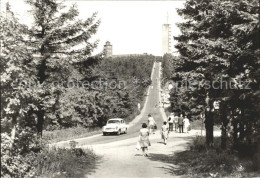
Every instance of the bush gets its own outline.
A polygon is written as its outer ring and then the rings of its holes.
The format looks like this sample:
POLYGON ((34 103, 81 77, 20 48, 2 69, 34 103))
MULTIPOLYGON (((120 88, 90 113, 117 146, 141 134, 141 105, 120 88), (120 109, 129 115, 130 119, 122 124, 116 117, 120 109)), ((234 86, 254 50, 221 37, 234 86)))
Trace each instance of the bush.
POLYGON ((36 155, 35 160, 33 164, 36 169, 35 170, 37 176, 50 177, 82 177, 92 169, 95 167, 95 163, 97 159, 97 157, 93 152, 93 151, 88 149, 84 150, 80 148, 71 149, 59 148, 54 148, 50 149, 44 148, 40 153, 36 155))
POLYGON ((85 174, 95 167, 97 157, 92 150, 83 150, 80 148, 69 149, 55 148, 51 149, 43 146, 44 144, 41 140, 40 143, 36 143, 33 145, 40 145, 39 149, 37 153, 33 151, 37 147, 32 147, 31 151, 26 153, 21 152, 19 148, 17 149, 15 144, 11 147, 12 140, 7 134, 3 133, 1 135, 1 177, 7 178, 34 177, 72 177, 84 177, 85 174))
POLYGON ((98 128, 85 128, 81 126, 77 127, 75 127, 64 129, 57 130, 51 131, 44 131, 43 134, 43 139, 51 143, 60 141, 67 140, 84 137, 93 135, 101 133, 101 129, 97 127, 98 128))
POLYGON ((188 174, 192 175, 192 177, 209 177, 214 176, 221 177, 225 176, 230 177, 250 177, 254 174, 255 168, 255 164, 256 166, 258 160, 253 161, 249 159, 241 159, 235 154, 233 154, 230 150, 231 145, 228 141, 228 149, 223 151, 220 147, 221 141, 221 137, 214 137, 214 146, 210 148, 205 145, 205 137, 197 136, 193 140, 190 146, 190 150, 178 153, 174 155, 173 159, 175 165, 181 165, 179 170, 174 170, 175 173, 179 175, 188 174))
POLYGON ((199 152, 205 151, 207 149, 205 144, 206 140, 205 137, 197 136, 193 139, 193 143, 190 145, 190 149, 193 150, 195 150, 199 152))
POLYGON ((24 149, 24 147, 28 148, 30 146, 26 146, 30 140, 28 136, 26 142, 22 141, 25 139, 23 133, 19 134, 19 138, 15 138, 14 140, 6 133, 1 133, 1 177, 9 178, 10 177, 32 177, 34 176, 34 172, 32 168, 32 160, 34 160, 34 154, 28 154, 28 149, 24 149))

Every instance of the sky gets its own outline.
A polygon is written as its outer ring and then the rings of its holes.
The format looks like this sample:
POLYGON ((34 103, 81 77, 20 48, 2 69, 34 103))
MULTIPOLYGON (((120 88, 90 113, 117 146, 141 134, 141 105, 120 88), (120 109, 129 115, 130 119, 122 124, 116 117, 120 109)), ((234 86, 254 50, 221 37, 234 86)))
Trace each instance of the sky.
MULTIPOLYGON (((177 14, 177 8, 182 8, 185 1, 131 1, 105 1, 69 0, 65 0, 65 4, 69 6, 76 2, 79 10, 79 16, 81 19, 85 19, 91 16, 93 12, 98 12, 98 17, 101 21, 98 31, 91 41, 99 40, 99 46, 94 52, 94 54, 101 52, 106 41, 110 41, 113 46, 113 55, 126 54, 141 54, 146 53, 156 55, 162 55, 162 24, 167 23, 167 13, 168 15, 168 22, 171 26, 172 36, 176 36, 180 34, 180 32, 176 24, 184 20, 177 14)), ((9 1, 11 8, 15 13, 22 23, 30 25, 33 17, 27 11, 31 8, 25 4, 23 0, 2 0, 1 10, 6 1, 9 1)), ((176 51, 173 47, 171 51, 176 51)), ((174 41, 172 46, 176 43, 174 41)))

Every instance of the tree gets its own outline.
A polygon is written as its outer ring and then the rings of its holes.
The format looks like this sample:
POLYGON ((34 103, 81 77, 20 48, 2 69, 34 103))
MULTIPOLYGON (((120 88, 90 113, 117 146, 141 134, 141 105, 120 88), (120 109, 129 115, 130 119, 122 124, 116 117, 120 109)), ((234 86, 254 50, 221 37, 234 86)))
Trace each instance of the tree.
MULTIPOLYGON (((1 107, 1 128, 2 132, 8 133, 11 137, 13 141, 17 136, 23 127, 30 126, 28 125, 34 126, 34 118, 30 117, 28 113, 30 113, 30 108, 36 108, 36 103, 38 99, 38 95, 31 87, 30 89, 29 83, 34 83, 36 80, 34 67, 33 69, 32 55, 31 51, 26 48, 25 39, 27 32, 27 28, 19 23, 10 10, 9 4, 7 4, 7 13, 6 17, 1 16, 1 32, 0 39, 2 43, 1 50, 1 94, 1 103, 4 107, 1 107), (25 79, 27 80, 20 80, 25 79)), ((30 139, 28 137, 28 142, 30 139)))
POLYGON ((189 82, 190 88, 185 91, 181 96, 183 101, 192 100, 197 103, 198 109, 206 106, 204 102, 207 93, 209 93, 211 107, 214 100, 221 100, 221 111, 220 122, 222 126, 222 134, 223 148, 225 148, 227 127, 232 117, 231 113, 240 108, 244 116, 242 117, 239 125, 243 126, 247 123, 246 130, 249 139, 252 135, 257 118, 256 117, 257 105, 259 105, 259 96, 257 91, 259 91, 259 81, 254 77, 259 75, 257 67, 259 59, 257 56, 259 49, 259 40, 256 40, 259 35, 259 25, 258 21, 259 7, 259 2, 255 0, 251 1, 243 1, 239 0, 233 1, 221 1, 205 0, 201 1, 195 0, 190 0, 185 3, 185 8, 178 11, 186 20, 184 23, 178 24, 183 34, 175 39, 179 42, 176 46, 179 50, 181 56, 176 69, 178 80, 187 80, 192 81, 192 88, 189 82), (251 90, 245 89, 245 80, 251 81, 251 90), (233 85, 225 88, 220 88, 226 82, 233 85), (258 96, 253 100, 252 95, 258 96), (217 85, 213 86, 218 81, 217 85), (237 81, 241 81, 239 84, 237 81))
POLYGON ((101 21, 95 19, 97 15, 96 13, 86 20, 79 20, 77 17, 79 13, 75 4, 67 11, 63 13, 65 6, 61 3, 59 3, 55 0, 34 0, 26 2, 32 6, 32 14, 34 18, 34 23, 31 29, 29 29, 30 33, 30 39, 27 44, 33 49, 34 55, 34 62, 37 66, 37 78, 40 84, 40 88, 44 91, 41 95, 41 101, 37 104, 38 110, 34 110, 38 117, 37 126, 38 132, 41 136, 44 124, 44 120, 57 120, 57 115, 55 107, 58 104, 60 95, 67 91, 67 87, 69 79, 74 78, 81 78, 85 77, 81 75, 77 66, 78 63, 86 61, 98 44, 97 42, 91 43, 89 41, 91 37, 95 34, 101 21), (54 81, 65 82, 65 84, 58 88, 53 86, 54 81))
POLYGON ((1 91, 1 167, 1 177, 25 177, 32 173, 30 170, 30 164, 23 155, 27 154, 35 145, 36 122, 34 116, 30 114, 31 108, 37 109, 37 103, 39 99, 38 91, 34 90, 30 85, 36 82, 34 65, 31 51, 26 46, 25 42, 28 32, 26 26, 20 24, 11 11, 9 4, 7 4, 6 12, 6 16, 0 16, 0 37, 1 45, 0 56, 1 62, 0 69, 1 81, 0 79, 1 91))

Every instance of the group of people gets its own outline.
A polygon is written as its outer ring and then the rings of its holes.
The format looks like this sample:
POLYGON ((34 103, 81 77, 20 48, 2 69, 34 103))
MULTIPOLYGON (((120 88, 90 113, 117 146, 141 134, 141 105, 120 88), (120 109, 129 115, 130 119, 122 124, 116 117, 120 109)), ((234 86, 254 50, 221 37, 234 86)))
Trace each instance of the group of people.
POLYGON ((173 113, 172 112, 168 119, 169 125, 169 131, 173 131, 173 127, 175 126, 175 130, 177 133, 179 129, 179 133, 188 133, 188 132, 190 129, 190 122, 188 118, 186 117, 188 116, 183 117, 183 114, 180 114, 180 116, 176 115, 173 113))
MULTIPOLYGON (((167 141, 169 133, 169 132, 173 131, 173 127, 175 124, 175 131, 177 132, 179 128, 179 131, 180 133, 184 133, 184 132, 188 133, 190 125, 189 119, 188 119, 186 115, 184 118, 182 113, 179 117, 178 115, 175 116, 172 112, 168 119, 168 121, 164 121, 160 133, 165 145, 167 145, 167 141)), ((137 143, 137 149, 142 149, 143 153, 144 156, 148 156, 147 151, 148 153, 148 146, 152 146, 151 145, 149 138, 149 134, 150 135, 155 133, 155 129, 157 129, 156 123, 153 117, 152 117, 150 113, 148 116, 148 125, 145 123, 142 124, 142 128, 140 130, 139 136, 139 140, 137 143)))

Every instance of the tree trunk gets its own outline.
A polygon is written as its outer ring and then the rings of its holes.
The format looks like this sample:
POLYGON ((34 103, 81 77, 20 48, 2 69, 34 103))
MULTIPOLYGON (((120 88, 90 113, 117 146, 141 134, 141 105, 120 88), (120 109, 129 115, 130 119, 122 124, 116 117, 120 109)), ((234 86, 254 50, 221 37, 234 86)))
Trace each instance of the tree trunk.
POLYGON ((206 137, 206 145, 208 146, 212 146, 213 144, 213 129, 214 123, 213 116, 211 112, 212 111, 206 111, 205 114, 205 121, 206 137))
POLYGON ((221 147, 222 149, 226 149, 227 145, 226 147, 227 141, 227 131, 226 126, 222 125, 221 130, 221 147))
POLYGON ((240 142, 244 140, 245 134, 245 130, 243 122, 242 124, 240 120, 239 127, 239 140, 240 142))
POLYGON ((233 144, 235 148, 236 148, 236 147, 238 144, 238 123, 237 118, 234 118, 233 123, 232 121, 233 129, 233 141, 234 143, 233 144))
POLYGON ((224 113, 226 112, 222 113, 221 118, 222 123, 221 132, 221 147, 222 149, 226 149, 227 145, 227 129, 228 121, 226 113, 224 113))
POLYGON ((16 125, 15 123, 11 131, 11 143, 10 147, 12 150, 14 142, 16 133, 16 125))
POLYGON ((37 116, 37 121, 36 125, 38 136, 42 137, 43 128, 44 120, 44 110, 43 112, 42 108, 40 108, 39 111, 36 112, 37 116))

